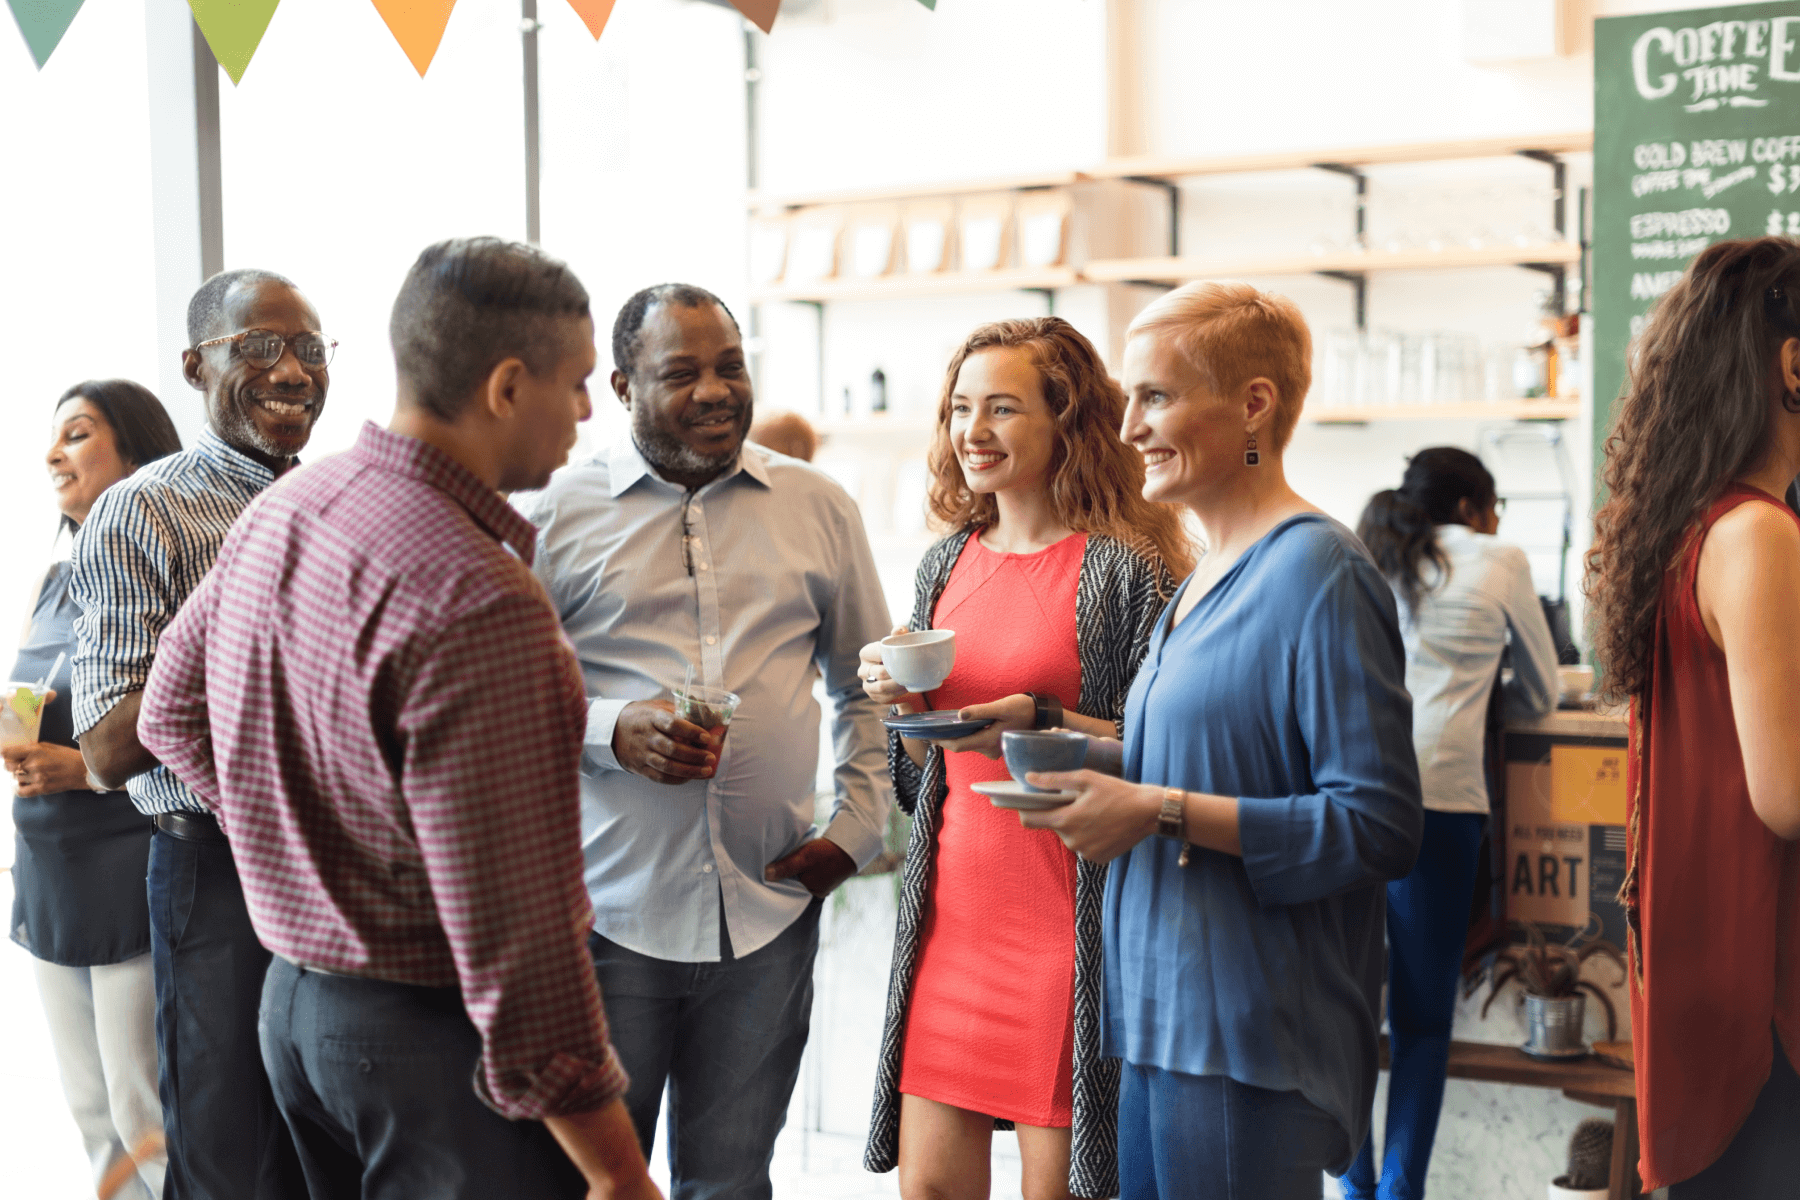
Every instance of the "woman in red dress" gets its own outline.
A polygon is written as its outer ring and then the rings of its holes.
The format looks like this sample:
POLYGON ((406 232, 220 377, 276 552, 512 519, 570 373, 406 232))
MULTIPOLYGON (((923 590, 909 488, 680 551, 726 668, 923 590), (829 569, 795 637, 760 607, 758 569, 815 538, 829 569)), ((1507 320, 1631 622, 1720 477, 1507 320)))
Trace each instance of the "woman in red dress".
POLYGON ((880 702, 994 718, 992 727, 963 739, 929 744, 895 736, 889 744, 898 800, 915 818, 905 869, 883 1047, 866 1165, 877 1172, 899 1167, 903 1196, 972 1199, 988 1195, 991 1133, 997 1126, 1017 1128, 1028 1200, 1115 1195, 1117 1063, 1099 1058, 1100 914, 1106 867, 1078 861, 1052 833, 1023 829, 1014 814, 970 790, 973 783, 1011 779, 999 752, 1001 732, 1053 725, 1116 737, 1126 695, 1158 614, 1191 561, 1175 511, 1142 499, 1143 462, 1118 436, 1126 399, 1089 342, 1064 320, 1046 318, 984 325, 951 358, 932 449, 931 511, 951 532, 920 563, 913 627, 957 631, 955 668, 940 688, 923 697, 907 694, 882 668, 878 643, 863 649, 865 690, 880 702))
POLYGON ((1633 1032, 1644 1187, 1668 1187, 1671 1200, 1774 1200, 1800 1184, 1800 890, 1800 598, 1800 519, 1779 499, 1800 471, 1800 243, 1766 238, 1717 243, 1697 257, 1682 280, 1660 300, 1634 351, 1632 373, 1607 450, 1608 501, 1598 515, 1588 583, 1606 692, 1632 703, 1628 873, 1622 892, 1631 929, 1633 1032))

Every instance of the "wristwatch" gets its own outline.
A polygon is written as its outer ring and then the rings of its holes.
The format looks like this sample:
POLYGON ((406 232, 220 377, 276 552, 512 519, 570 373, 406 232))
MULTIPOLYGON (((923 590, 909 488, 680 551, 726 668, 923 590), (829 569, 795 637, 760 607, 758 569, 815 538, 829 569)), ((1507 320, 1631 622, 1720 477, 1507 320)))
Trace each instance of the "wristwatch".
POLYGON ((1178 865, 1184 868, 1189 864, 1191 844, 1186 841, 1184 834, 1186 793, 1181 789, 1170 787, 1164 789, 1164 798, 1158 815, 1157 830, 1158 835, 1180 842, 1182 846, 1178 859, 1178 865))
POLYGON ((1035 707, 1034 729, 1045 730, 1060 727, 1064 719, 1064 708, 1060 699, 1052 694, 1030 692, 1025 694, 1030 695, 1035 707))

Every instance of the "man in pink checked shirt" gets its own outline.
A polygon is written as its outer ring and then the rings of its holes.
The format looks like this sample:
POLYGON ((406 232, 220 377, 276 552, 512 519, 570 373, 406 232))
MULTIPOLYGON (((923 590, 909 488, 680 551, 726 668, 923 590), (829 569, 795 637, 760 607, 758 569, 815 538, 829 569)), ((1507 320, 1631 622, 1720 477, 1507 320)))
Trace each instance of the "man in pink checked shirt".
POLYGON ((256 935, 274 955, 262 996, 260 1044, 278 1104, 295 1137, 312 1200, 488 1200, 493 1197, 656 1197, 621 1097, 628 1083, 613 1051, 584 938, 591 914, 582 878, 578 773, 587 708, 580 671, 530 567, 535 532, 499 493, 544 486, 590 412, 586 381, 597 361, 586 292, 566 266, 531 247, 490 239, 464 239, 426 248, 404 281, 390 320, 400 395, 388 430, 367 423, 353 449, 290 474, 242 513, 209 575, 163 636, 138 722, 140 740, 218 814, 238 862, 256 935))

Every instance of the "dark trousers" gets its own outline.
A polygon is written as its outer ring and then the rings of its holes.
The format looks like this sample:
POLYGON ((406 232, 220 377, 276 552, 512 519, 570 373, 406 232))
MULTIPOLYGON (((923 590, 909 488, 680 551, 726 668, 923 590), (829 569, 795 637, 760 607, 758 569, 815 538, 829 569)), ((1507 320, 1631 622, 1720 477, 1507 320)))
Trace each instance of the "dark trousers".
POLYGON ((296 1200, 305 1194, 288 1131, 276 1108, 258 1046, 257 1015, 264 975, 270 958, 253 931, 230 849, 222 837, 199 842, 157 830, 152 836, 147 878, 159 1061, 159 1084, 168 1150, 166 1200, 296 1200))
POLYGON ((1776 1037, 1770 1075, 1748 1117, 1721 1157, 1698 1175, 1668 1187, 1669 1200, 1788 1200, 1800 1191, 1800 1077, 1776 1037))
POLYGON ((1348 1139, 1339 1122, 1296 1091, 1273 1091, 1244 1084, 1223 1076, 1193 1076, 1130 1063, 1123 1063, 1118 1125, 1120 1200, 1320 1200, 1325 1170, 1349 1157, 1348 1139))
MULTIPOLYGON (((1485 817, 1479 814, 1426 811, 1422 844, 1414 868, 1406 877, 1388 884, 1387 922, 1389 983, 1387 998, 1391 1065, 1379 1190, 1380 1200, 1418 1200, 1423 1196, 1442 1104, 1457 991, 1485 817)), ((1342 1183, 1347 1200, 1378 1195, 1372 1130, 1342 1183)))
POLYGON ((771 943, 742 958, 733 957, 722 929, 720 963, 682 963, 647 957, 591 933, 590 942, 614 1046, 631 1080, 625 1100, 647 1160, 651 1153, 665 1082, 669 1093, 669 1160, 672 1200, 766 1200, 772 1192, 769 1170, 775 1139, 783 1125, 809 1031, 821 901, 816 901, 771 943))
POLYGON ((281 1111, 291 1129, 312 1200, 553 1200, 579 1200, 587 1194, 585 1181, 542 1122, 508 1120, 487 1107, 472 1090, 482 1043, 456 989, 420 987, 309 971, 276 957, 268 972, 262 999, 262 1051, 281 1111))

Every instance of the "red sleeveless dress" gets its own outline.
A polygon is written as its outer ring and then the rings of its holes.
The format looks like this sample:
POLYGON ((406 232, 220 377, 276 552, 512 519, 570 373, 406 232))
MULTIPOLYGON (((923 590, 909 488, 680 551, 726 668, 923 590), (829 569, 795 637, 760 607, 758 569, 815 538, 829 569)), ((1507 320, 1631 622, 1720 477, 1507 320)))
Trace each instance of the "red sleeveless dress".
POLYGON ((1742 503, 1765 502, 1792 516, 1772 495, 1735 483, 1709 509, 1661 586, 1648 714, 1633 706, 1629 786, 1632 860, 1624 897, 1636 923, 1632 1012, 1643 1182, 1646 1191, 1693 1177, 1721 1156, 1748 1115, 1770 1074, 1772 1025, 1791 1061, 1800 1062, 1800 845, 1786 842, 1766 827, 1751 806, 1723 653, 1708 636, 1699 611, 1695 585, 1701 546, 1716 520, 1742 503))
MULTIPOLYGON (((907 1017, 899 1091, 1003 1119, 1045 1128, 1072 1124, 1076 857, 1049 830, 1026 830, 1012 811, 995 807, 969 784, 1011 778, 1003 761, 966 751, 946 757, 947 789, 924 913, 919 957, 907 1017)), ((958 631, 954 671, 930 698, 933 708, 958 708, 1025 691, 1054 693, 1072 711, 1080 693, 1081 674, 1076 635, 1076 591, 1087 535, 1075 534, 1036 554, 1001 554, 969 537, 933 613, 932 626, 958 631)))

